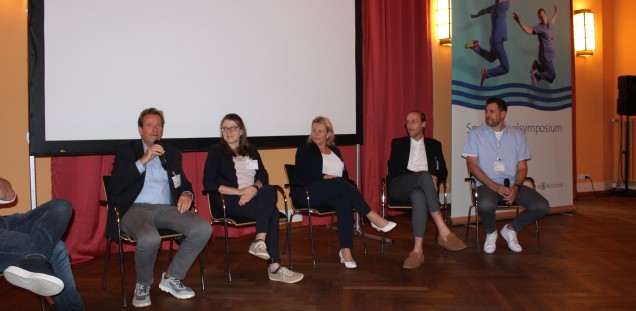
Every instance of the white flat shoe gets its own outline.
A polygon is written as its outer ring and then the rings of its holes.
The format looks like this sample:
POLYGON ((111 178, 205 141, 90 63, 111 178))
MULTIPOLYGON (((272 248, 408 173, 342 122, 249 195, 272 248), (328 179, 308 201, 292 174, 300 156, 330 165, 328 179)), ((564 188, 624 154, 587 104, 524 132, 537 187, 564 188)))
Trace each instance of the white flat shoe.
POLYGON ((343 256, 342 254, 342 250, 340 250, 339 253, 340 262, 344 264, 344 266, 348 269, 353 269, 357 268, 357 265, 355 261, 351 261, 349 262, 345 261, 343 256))
POLYGON ((382 232, 386 232, 385 233, 390 231, 394 228, 396 227, 396 223, 394 222, 389 221, 389 222, 385 227, 381 228, 377 226, 371 222, 371 226, 375 229, 382 232))

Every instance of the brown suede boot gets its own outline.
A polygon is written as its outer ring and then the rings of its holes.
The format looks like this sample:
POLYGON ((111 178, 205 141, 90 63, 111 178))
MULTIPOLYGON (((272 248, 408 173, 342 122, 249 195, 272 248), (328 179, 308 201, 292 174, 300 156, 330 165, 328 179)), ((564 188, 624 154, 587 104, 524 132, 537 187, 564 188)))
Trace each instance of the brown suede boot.
POLYGON ((455 235, 451 232, 447 237, 445 241, 441 236, 438 236, 438 244, 443 247, 451 251, 458 251, 466 248, 467 247, 465 243, 455 235))
POLYGON ((423 254, 419 254, 415 252, 410 252, 408 256, 404 262, 403 267, 405 269, 415 269, 421 266, 424 262, 425 258, 423 254))

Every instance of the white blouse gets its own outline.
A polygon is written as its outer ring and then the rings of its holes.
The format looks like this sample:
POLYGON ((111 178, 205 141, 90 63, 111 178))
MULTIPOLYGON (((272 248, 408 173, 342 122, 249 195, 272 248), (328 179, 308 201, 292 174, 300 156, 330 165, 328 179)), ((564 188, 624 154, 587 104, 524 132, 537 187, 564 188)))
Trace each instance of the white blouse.
POLYGON ((322 173, 324 174, 337 176, 342 177, 344 169, 344 163, 333 151, 329 154, 322 154, 323 162, 323 168, 322 173))

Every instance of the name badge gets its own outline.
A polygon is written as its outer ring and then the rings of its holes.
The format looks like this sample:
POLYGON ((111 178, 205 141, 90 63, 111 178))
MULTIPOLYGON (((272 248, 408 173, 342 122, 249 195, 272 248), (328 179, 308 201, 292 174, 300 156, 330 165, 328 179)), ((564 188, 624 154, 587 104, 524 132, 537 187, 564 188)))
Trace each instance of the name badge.
POLYGON ((247 160, 246 163, 246 168, 249 169, 258 170, 258 161, 256 160, 247 160))
POLYGON ((495 162, 494 163, 494 170, 498 172, 503 172, 505 168, 504 163, 505 162, 497 161, 495 162))
POLYGON ((181 185, 181 181, 180 174, 173 176, 172 179, 173 183, 175 188, 179 188, 181 185))

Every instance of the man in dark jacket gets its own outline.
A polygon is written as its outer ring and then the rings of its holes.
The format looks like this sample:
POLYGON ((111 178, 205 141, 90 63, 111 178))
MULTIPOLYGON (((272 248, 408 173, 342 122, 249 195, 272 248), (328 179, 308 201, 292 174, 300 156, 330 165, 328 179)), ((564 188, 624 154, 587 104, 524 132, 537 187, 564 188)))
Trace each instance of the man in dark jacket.
POLYGON ((188 212, 193 202, 192 186, 183 172, 181 160, 181 152, 177 149, 159 142, 162 137, 165 122, 163 112, 154 108, 149 108, 141 112, 138 121, 138 128, 141 139, 124 143, 117 147, 110 183, 111 197, 120 209, 122 217, 122 230, 132 236, 137 242, 135 258, 137 281, 133 303, 134 307, 145 307, 151 304, 149 290, 153 282, 153 269, 161 243, 158 228, 171 229, 186 236, 159 283, 159 288, 180 299, 194 298, 194 291, 182 283, 188 270, 211 236, 212 229, 209 223, 194 213, 188 212))
POLYGON ((419 111, 412 111, 407 114, 405 125, 409 136, 393 139, 391 146, 391 154, 388 166, 389 174, 387 178, 389 200, 403 202, 412 206, 412 225, 415 239, 413 251, 409 253, 403 265, 403 269, 416 269, 424 262, 422 244, 429 212, 439 231, 438 243, 449 250, 460 250, 466 247, 465 243, 456 237, 446 225, 440 212, 440 206, 438 194, 438 181, 446 179, 448 173, 442 152, 441 143, 434 139, 424 137, 424 130, 426 126, 426 119, 425 114, 419 111))

